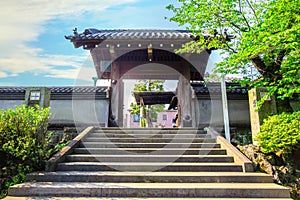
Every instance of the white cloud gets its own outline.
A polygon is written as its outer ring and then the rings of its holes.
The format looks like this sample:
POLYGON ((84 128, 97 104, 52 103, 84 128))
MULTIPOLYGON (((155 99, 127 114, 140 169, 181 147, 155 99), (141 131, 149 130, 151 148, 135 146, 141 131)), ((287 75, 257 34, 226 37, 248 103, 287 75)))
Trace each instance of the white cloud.
POLYGON ((49 74, 45 75, 45 77, 58 78, 75 79, 77 78, 77 75, 79 71, 79 69, 73 68, 75 69, 62 70, 58 70, 52 69, 49 74))
POLYGON ((17 54, 12 54, 12 57, 4 58, 0 58, 0 62, 2 73, 0 73, 0 77, 15 76, 21 73, 26 72, 31 72, 37 75, 46 74, 45 77, 74 79, 78 76, 76 75, 82 66, 82 64, 86 63, 90 58, 87 51, 82 56, 68 55, 52 55, 48 54, 46 55, 42 54, 41 49, 36 49, 23 46, 20 46, 17 52, 13 52, 17 54), (69 69, 65 69, 66 66, 69 69), (61 66, 62 70, 59 69, 61 66))
POLYGON ((64 0, 60 1, 42 0, 21 1, 17 0, 11 0, 9 1, 0 1, 0 25, 1 35, 0 42, 11 41, 19 41, 26 42, 35 40, 40 33, 45 30, 44 23, 49 20, 60 17, 65 17, 72 18, 72 16, 81 14, 86 12, 103 11, 108 8, 114 6, 132 2, 134 2, 137 0, 84 0, 86 1, 78 0, 64 0))
POLYGON ((51 69, 49 72, 49 74, 45 75, 46 77, 57 78, 61 78, 72 79, 80 81, 82 80, 91 81, 93 76, 97 75, 96 74, 94 67, 78 67, 80 68, 76 68, 64 70, 51 69))
POLYGON ((20 73, 29 71, 38 74, 48 72, 51 76, 68 78, 64 74, 76 73, 74 72, 79 69, 78 61, 82 61, 82 58, 69 56, 49 55, 43 55, 43 49, 36 48, 28 46, 28 42, 36 41, 39 35, 43 33, 47 29, 46 25, 47 21, 59 18, 67 18, 72 19, 72 17, 80 15, 86 12, 99 12, 111 7, 128 3, 135 2, 138 0, 64 0, 60 1, 44 0, 32 0, 28 1, 10 0, 8 1, 0 1, 0 28, 1 32, 0 37, 0 77, 5 77, 11 74, 15 76, 20 73), (54 68, 57 66, 69 66, 74 68, 63 72, 54 68))
POLYGON ((42 64, 38 56, 38 53, 41 52, 41 49, 34 48, 30 48, 23 45, 16 45, 19 47, 14 51, 12 51, 8 53, 9 54, 4 57, 0 56, 0 62, 1 70, 16 74, 21 73, 27 71, 34 71, 38 72, 41 69, 45 70, 49 70, 51 68, 42 64))
POLYGON ((90 82, 92 81, 92 77, 96 76, 96 70, 95 70, 91 56, 86 51, 86 55, 81 56, 67 55, 51 55, 43 58, 41 61, 49 66, 53 66, 53 68, 50 68, 45 77, 56 78, 73 79, 76 85, 81 85, 79 84, 83 82, 81 81, 86 81, 90 82), (63 69, 60 69, 60 65, 61 67, 63 69))
POLYGON ((4 78, 8 76, 7 73, 0 71, 0 78, 4 78))

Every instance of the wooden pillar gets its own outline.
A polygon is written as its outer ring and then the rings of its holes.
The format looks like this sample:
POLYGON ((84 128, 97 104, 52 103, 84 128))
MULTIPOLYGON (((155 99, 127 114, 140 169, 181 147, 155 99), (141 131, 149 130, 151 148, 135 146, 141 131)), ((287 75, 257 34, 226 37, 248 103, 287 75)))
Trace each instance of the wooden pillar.
POLYGON ((96 71, 98 78, 101 79, 101 72, 102 74, 101 69, 101 58, 99 54, 100 54, 100 50, 99 50, 95 48, 96 49, 92 49, 90 52, 90 53, 92 57, 93 61, 96 71))
POLYGON ((189 115, 191 119, 192 115, 192 92, 190 84, 190 67, 188 64, 184 64, 182 67, 182 69, 181 73, 179 77, 178 86, 177 91, 178 89, 178 110, 179 126, 182 127, 182 122, 186 115, 189 115))
POLYGON ((120 78, 119 81, 119 96, 118 101, 119 99, 118 108, 118 118, 119 126, 122 127, 123 127, 124 121, 123 111, 124 109, 124 83, 122 78, 120 78))
POLYGON ((112 63, 111 74, 111 95, 110 99, 111 115, 113 115, 115 117, 115 121, 117 122, 120 127, 122 127, 123 123, 123 112, 122 114, 123 106, 123 100, 122 96, 124 87, 123 81, 120 78, 119 63, 115 62, 112 63))
POLYGON ((124 89, 124 85, 123 81, 121 77, 120 67, 120 63, 116 62, 116 60, 118 56, 114 46, 110 44, 109 49, 109 55, 110 53, 112 63, 111 64, 111 73, 110 77, 111 81, 111 94, 110 101, 111 115, 115 116, 115 120, 118 124, 119 127, 123 127, 123 109, 124 89))

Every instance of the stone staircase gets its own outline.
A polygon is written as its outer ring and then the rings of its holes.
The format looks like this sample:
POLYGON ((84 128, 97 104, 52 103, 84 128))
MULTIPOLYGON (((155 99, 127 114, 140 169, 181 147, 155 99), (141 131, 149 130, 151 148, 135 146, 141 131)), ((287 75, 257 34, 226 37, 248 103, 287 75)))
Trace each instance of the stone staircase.
POLYGON ((90 127, 84 131, 59 153, 49 160, 47 167, 48 172, 33 173, 26 176, 28 182, 10 187, 8 199, 70 199, 79 198, 116 199, 160 199, 164 198, 175 199, 189 198, 200 199, 289 199, 290 195, 287 188, 274 184, 271 176, 261 173, 248 172, 252 170, 239 160, 246 159, 239 153, 232 154, 235 150, 229 143, 224 145, 224 140, 218 136, 203 130, 183 129, 105 129, 90 127))

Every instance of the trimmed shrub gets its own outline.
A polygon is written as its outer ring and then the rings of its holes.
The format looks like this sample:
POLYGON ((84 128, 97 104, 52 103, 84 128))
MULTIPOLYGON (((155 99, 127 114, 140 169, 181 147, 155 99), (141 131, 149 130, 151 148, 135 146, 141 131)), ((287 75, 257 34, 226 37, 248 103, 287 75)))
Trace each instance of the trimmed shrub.
POLYGON ((0 111, 0 150, 13 157, 21 160, 30 165, 34 168, 38 168, 42 167, 42 162, 49 157, 48 144, 50 135, 47 130, 49 116, 49 112, 50 108, 40 109, 39 106, 29 107, 24 105, 17 107, 14 111, 13 109, 3 110, 0 111))
POLYGON ((8 186, 10 186, 24 181, 26 173, 36 170, 40 170, 44 168, 45 161, 48 159, 52 151, 49 144, 51 135, 47 130, 50 108, 41 109, 39 106, 30 107, 24 105, 18 106, 14 109, 0 110, 0 160, 1 158, 0 167, 1 171, 0 175, 0 187, 1 191, 0 198, 6 195, 8 186))
POLYGON ((257 137, 258 143, 262 148, 262 152, 267 153, 274 153, 278 156, 285 158, 289 157, 293 151, 300 148, 300 111, 290 113, 282 113, 278 115, 271 116, 264 120, 264 123, 260 126, 261 130, 257 137))

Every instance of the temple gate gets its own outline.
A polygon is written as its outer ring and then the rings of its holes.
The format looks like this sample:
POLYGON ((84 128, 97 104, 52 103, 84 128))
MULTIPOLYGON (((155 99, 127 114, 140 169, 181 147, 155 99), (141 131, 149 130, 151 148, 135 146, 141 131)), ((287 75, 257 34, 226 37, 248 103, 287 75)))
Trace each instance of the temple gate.
MULTIPOLYGON (((74 29, 74 35, 65 37, 74 44, 75 48, 83 47, 84 50, 89 50, 93 59, 94 65, 99 79, 110 79, 111 83, 109 94, 110 99, 109 118, 114 117, 120 127, 123 127, 123 123, 124 79, 141 79, 164 80, 179 80, 176 91, 179 120, 182 123, 184 117, 189 117, 195 122, 195 109, 193 109, 192 96, 193 91, 190 85, 190 81, 202 81, 210 53, 210 51, 205 50, 199 53, 187 54, 179 54, 175 53, 176 49, 180 49, 182 45, 194 39, 195 38, 190 31, 160 30, 108 30, 86 29, 83 33, 79 34, 74 29), (168 67, 175 70, 166 70, 168 67)), ((198 125, 193 123, 194 127, 198 125)))

